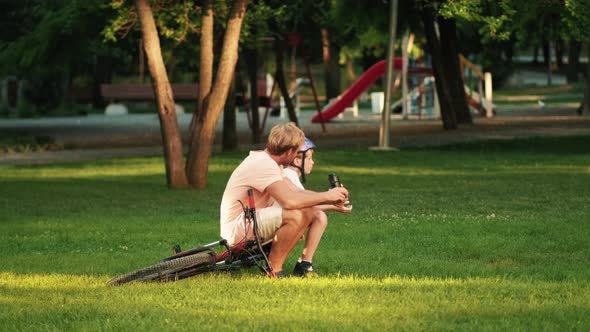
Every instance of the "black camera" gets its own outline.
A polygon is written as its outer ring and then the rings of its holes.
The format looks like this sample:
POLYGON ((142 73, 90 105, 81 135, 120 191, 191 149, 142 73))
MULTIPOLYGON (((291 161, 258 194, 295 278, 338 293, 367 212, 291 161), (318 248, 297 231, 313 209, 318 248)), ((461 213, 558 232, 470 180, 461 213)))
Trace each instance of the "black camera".
POLYGON ((328 175, 328 176, 330 187, 330 189, 337 187, 341 187, 343 186, 339 179, 339 177, 334 173, 332 173, 328 175))
MULTIPOLYGON (((330 189, 332 189, 338 187, 343 187, 342 182, 341 184, 339 177, 334 173, 332 173, 328 175, 329 185, 330 183, 330 189)), ((346 207, 350 206, 350 204, 351 203, 347 202, 346 207)))

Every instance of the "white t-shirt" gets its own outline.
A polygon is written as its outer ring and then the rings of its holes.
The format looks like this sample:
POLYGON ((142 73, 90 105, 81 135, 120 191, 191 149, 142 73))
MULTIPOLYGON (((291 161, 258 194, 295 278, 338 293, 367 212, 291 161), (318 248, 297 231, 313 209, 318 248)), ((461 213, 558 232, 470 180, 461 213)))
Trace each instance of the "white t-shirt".
POLYGON ((284 176, 283 169, 264 151, 250 151, 250 153, 234 171, 229 179, 224 192, 220 208, 221 237, 229 240, 242 238, 246 236, 243 227, 235 227, 238 223, 243 222, 241 215, 244 212, 240 201, 247 206, 248 202, 247 189, 253 189, 254 199, 257 209, 261 209, 273 206, 274 200, 266 190, 268 186, 278 181, 283 180, 284 176))
POLYGON ((299 177, 296 171, 291 169, 291 168, 286 167, 283 171, 287 178, 292 182, 299 188, 302 189, 304 189, 304 187, 300 181, 299 177))

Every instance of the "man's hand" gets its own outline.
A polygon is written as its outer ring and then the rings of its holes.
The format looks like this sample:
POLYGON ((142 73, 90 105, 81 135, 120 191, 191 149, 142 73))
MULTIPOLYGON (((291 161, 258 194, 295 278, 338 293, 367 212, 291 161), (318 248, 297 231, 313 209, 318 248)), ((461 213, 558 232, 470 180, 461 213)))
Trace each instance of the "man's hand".
POLYGON ((333 204, 343 203, 347 201, 348 201, 348 191, 346 188, 342 187, 331 188, 327 193, 329 194, 328 201, 335 203, 333 204))
POLYGON ((346 202, 339 204, 334 204, 334 208, 333 211, 335 211, 343 213, 351 213, 352 209, 352 205, 349 204, 351 203, 347 200, 346 202))

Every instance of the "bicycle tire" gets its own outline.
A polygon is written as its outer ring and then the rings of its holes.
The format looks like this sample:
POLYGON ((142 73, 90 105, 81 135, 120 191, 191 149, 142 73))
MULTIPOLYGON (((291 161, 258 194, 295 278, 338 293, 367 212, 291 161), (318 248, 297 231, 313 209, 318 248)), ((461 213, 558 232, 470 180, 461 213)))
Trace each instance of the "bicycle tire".
POLYGON ((108 285, 116 286, 137 281, 171 281, 181 279, 185 277, 181 272, 185 270, 198 268, 198 271, 205 272, 215 271, 215 256, 210 252, 201 252, 191 255, 182 257, 168 261, 160 262, 152 265, 114 278, 107 282, 108 285))

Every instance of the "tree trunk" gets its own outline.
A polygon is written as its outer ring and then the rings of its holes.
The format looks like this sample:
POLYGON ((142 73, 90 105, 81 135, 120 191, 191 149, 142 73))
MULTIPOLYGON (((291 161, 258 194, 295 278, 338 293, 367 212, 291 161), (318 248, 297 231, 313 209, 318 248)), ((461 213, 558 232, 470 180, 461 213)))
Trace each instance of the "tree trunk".
POLYGON ((326 97, 326 101, 328 102, 332 99, 338 97, 340 94, 340 72, 338 62, 338 49, 335 44, 330 41, 330 34, 328 28, 321 28, 322 40, 323 60, 325 71, 326 97))
POLYGON ((228 92, 228 96, 224 107, 223 124, 223 128, 222 151, 231 151, 236 149, 238 145, 237 128, 236 118, 235 87, 235 76, 231 83, 230 88, 228 92))
POLYGON ((538 44, 535 44, 533 47, 533 57, 532 64, 536 65, 537 64, 538 64, 539 51, 539 47, 538 44))
POLYGON ((275 78, 284 100, 289 116, 289 120, 299 126, 297 116, 295 112, 295 108, 291 99, 289 93, 285 78, 283 66, 285 43, 283 39, 277 38, 275 40, 275 49, 276 71, 275 78))
POLYGON ((200 62, 199 69, 198 102, 196 111, 198 116, 199 111, 203 109, 204 100, 208 97, 211 91, 213 75, 213 69, 214 55, 213 51, 214 33, 214 20, 212 4, 212 0, 204 0, 203 5, 203 11, 201 32, 200 41, 200 62))
POLYGON ((255 145, 260 142, 260 130, 259 107, 258 75, 258 56, 257 49, 246 48, 244 51, 244 55, 250 88, 250 107, 251 121, 252 141, 255 145))
MULTIPOLYGON (((586 82, 586 86, 585 91, 582 108, 582 111, 586 113, 586 114, 590 113, 590 59, 589 59, 586 70, 587 70, 586 82)), ((590 54, 590 42, 586 43, 587 54, 590 54)))
POLYGON ((139 40, 139 66, 138 68, 140 81, 141 83, 145 83, 145 54, 144 49, 143 40, 141 37, 139 40))
POLYGON ((216 126, 224 106, 235 70, 237 59, 240 31, 247 5, 247 0, 234 0, 232 8, 226 29, 220 62, 217 72, 215 83, 208 99, 204 101, 203 109, 200 113, 195 125, 198 130, 193 136, 193 142, 198 141, 200 144, 196 147, 191 145, 187 163, 188 174, 191 186, 202 189, 207 186, 208 163, 212 147, 216 126))
POLYGON ((551 57, 550 50, 550 41, 544 40, 542 44, 542 48, 544 61, 543 63, 547 66, 550 66, 551 62, 551 60, 550 55, 551 57))
POLYGON ((290 84, 293 84, 293 86, 296 84, 297 74, 296 53, 297 47, 298 46, 294 45, 291 47, 290 62, 290 84))
POLYGON ((141 24, 142 33, 144 41, 144 46, 153 87, 157 102, 160 121, 160 125, 163 144, 167 179, 168 186, 174 188, 184 188, 189 187, 184 165, 181 137, 176 115, 175 110, 175 104, 162 57, 159 39, 151 8, 146 0, 136 0, 136 5, 141 24))
POLYGON ((446 84, 449 88, 451 96, 451 101, 452 107, 456 115, 458 124, 469 124, 473 123, 465 95, 464 83, 462 78, 457 49, 456 25, 454 19, 445 19, 441 17, 439 19, 440 41, 441 45, 445 45, 445 47, 441 47, 442 51, 442 61, 445 72, 446 84))
POLYGON ((443 68, 441 44, 437 36, 434 24, 434 15, 431 8, 424 6, 422 9, 422 19, 428 46, 432 59, 432 63, 435 76, 435 82, 441 111, 441 115, 444 129, 449 130, 457 129, 457 122, 455 113, 453 110, 451 102, 451 96, 445 77, 443 68))
POLYGON ((350 86, 353 82, 355 82, 357 78, 355 72, 354 73, 353 61, 351 58, 347 57, 346 62, 346 68, 347 78, 350 86))
POLYGON ((557 38, 557 40, 555 42, 555 52, 557 67, 560 68, 563 66, 563 55, 564 43, 563 39, 559 38, 557 38))
POLYGON ((166 68, 168 75, 169 79, 170 79, 173 81, 175 81, 176 69, 177 66, 176 59, 173 54, 169 60, 168 64, 166 68))
POLYGON ((112 71, 112 57, 105 55, 97 55, 96 59, 96 63, 94 67, 92 90, 92 104, 94 108, 98 108, 102 109, 106 106, 106 102, 102 96, 100 89, 101 84, 107 83, 111 83, 112 71))
POLYGON ((204 0, 202 8, 203 12, 200 40, 200 56, 199 73, 198 96, 197 103, 193 112, 192 118, 189 130, 189 150, 194 147, 197 148, 198 140, 194 140, 193 136, 197 130, 197 120, 201 111, 204 107, 205 101, 208 97, 211 91, 213 72, 213 68, 214 56, 213 52, 214 34, 214 18, 212 4, 212 0, 204 0))
POLYGON ((581 42, 573 40, 572 39, 569 43, 568 64, 566 68, 566 73, 567 83, 573 83, 578 82, 579 76, 579 61, 581 50, 581 42))

